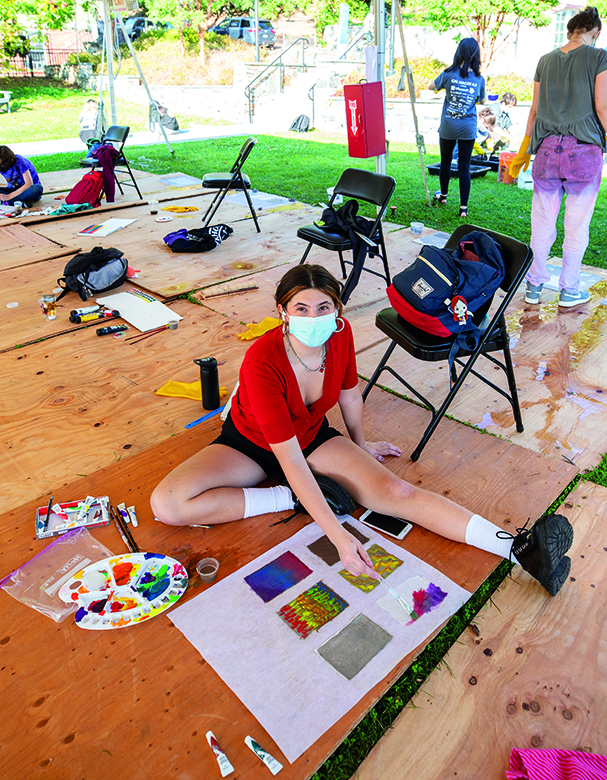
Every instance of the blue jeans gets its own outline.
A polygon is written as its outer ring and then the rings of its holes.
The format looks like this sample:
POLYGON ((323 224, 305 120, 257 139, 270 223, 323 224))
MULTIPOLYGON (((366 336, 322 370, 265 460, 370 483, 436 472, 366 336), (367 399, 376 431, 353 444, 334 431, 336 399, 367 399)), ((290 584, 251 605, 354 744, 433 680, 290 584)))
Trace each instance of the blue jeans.
POLYGON ((564 238, 562 254, 562 269, 558 287, 574 294, 579 291, 581 262, 589 241, 589 227, 601 181, 603 154, 600 147, 589 144, 579 144, 573 136, 550 136, 542 140, 533 163, 532 172, 534 183, 531 216, 532 234, 530 244, 534 253, 534 260, 526 277, 533 286, 547 283, 551 277, 545 266, 556 237, 556 224, 563 196, 566 194, 564 223, 564 238))
MULTIPOLYGON (((14 198, 1 198, 4 200, 10 205, 12 205, 18 201, 22 202, 28 208, 32 206, 34 202, 38 201, 43 193, 43 187, 39 184, 34 184, 14 198)), ((10 195, 10 193, 14 192, 14 188, 0 187, 0 194, 6 195, 10 195)))

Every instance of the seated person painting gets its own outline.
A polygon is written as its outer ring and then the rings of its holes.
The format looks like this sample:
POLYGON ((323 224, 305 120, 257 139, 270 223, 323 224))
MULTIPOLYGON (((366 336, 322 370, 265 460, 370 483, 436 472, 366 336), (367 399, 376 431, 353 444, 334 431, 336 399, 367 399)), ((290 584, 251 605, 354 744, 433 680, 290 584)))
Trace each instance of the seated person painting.
POLYGON ((361 506, 408 520, 443 536, 517 561, 554 596, 568 577, 571 561, 565 554, 573 541, 573 530, 567 519, 559 515, 543 515, 531 529, 519 529, 515 536, 503 531, 487 520, 441 495, 410 485, 382 464, 386 458, 399 457, 402 451, 391 442, 366 440, 363 425, 363 403, 359 389, 351 324, 341 316, 340 283, 322 266, 306 264, 290 268, 277 285, 275 299, 282 326, 269 331, 249 348, 242 363, 238 385, 220 437, 173 470, 154 491, 150 502, 157 519, 173 525, 217 524, 303 506, 337 548, 344 567, 354 575, 377 576, 365 549, 340 523, 330 506, 316 477, 324 475, 338 482, 361 506), (338 404, 349 436, 330 427, 325 414, 338 404), (255 487, 268 477, 277 475, 284 481, 278 487, 255 487))
POLYGON ((35 168, 31 161, 24 157, 15 153, 7 146, 0 146, 0 172, 7 181, 7 186, 0 186, 0 201, 5 205, 12 205, 16 202, 21 202, 29 209, 35 202, 39 200, 43 192, 43 188, 35 168))

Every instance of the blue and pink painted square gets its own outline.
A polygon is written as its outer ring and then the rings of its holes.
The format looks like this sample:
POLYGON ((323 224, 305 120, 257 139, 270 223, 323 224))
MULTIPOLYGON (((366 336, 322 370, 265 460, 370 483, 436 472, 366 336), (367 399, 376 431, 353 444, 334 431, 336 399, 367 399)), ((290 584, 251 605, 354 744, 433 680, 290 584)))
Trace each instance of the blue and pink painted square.
POLYGON ((244 578, 247 583, 252 589, 266 604, 290 588, 303 580, 312 573, 311 569, 307 566, 292 553, 288 551, 283 554, 260 569, 244 578))

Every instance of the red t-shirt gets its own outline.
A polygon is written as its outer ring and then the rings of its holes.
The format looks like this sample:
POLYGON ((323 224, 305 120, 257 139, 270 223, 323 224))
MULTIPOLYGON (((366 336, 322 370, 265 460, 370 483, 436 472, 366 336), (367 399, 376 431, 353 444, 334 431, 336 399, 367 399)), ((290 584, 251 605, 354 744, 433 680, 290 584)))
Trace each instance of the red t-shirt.
POLYGON ((342 389, 352 389, 358 382, 353 338, 350 324, 345 319, 342 331, 333 333, 328 342, 322 396, 308 408, 304 404, 298 383, 286 353, 281 326, 266 333, 248 349, 241 367, 239 377, 240 385, 231 405, 231 417, 238 431, 260 447, 270 451, 269 444, 281 443, 296 436, 302 449, 309 445, 316 435, 326 414, 337 402, 342 389))

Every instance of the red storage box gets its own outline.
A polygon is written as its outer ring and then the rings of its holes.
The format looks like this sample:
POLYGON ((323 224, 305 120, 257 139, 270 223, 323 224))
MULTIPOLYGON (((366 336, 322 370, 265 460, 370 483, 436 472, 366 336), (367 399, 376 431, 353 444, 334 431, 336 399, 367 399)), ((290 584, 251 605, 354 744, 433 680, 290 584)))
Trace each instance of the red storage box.
POLYGON ((385 154, 386 150, 383 95, 381 81, 344 86, 349 156, 357 158, 366 158, 385 154))

